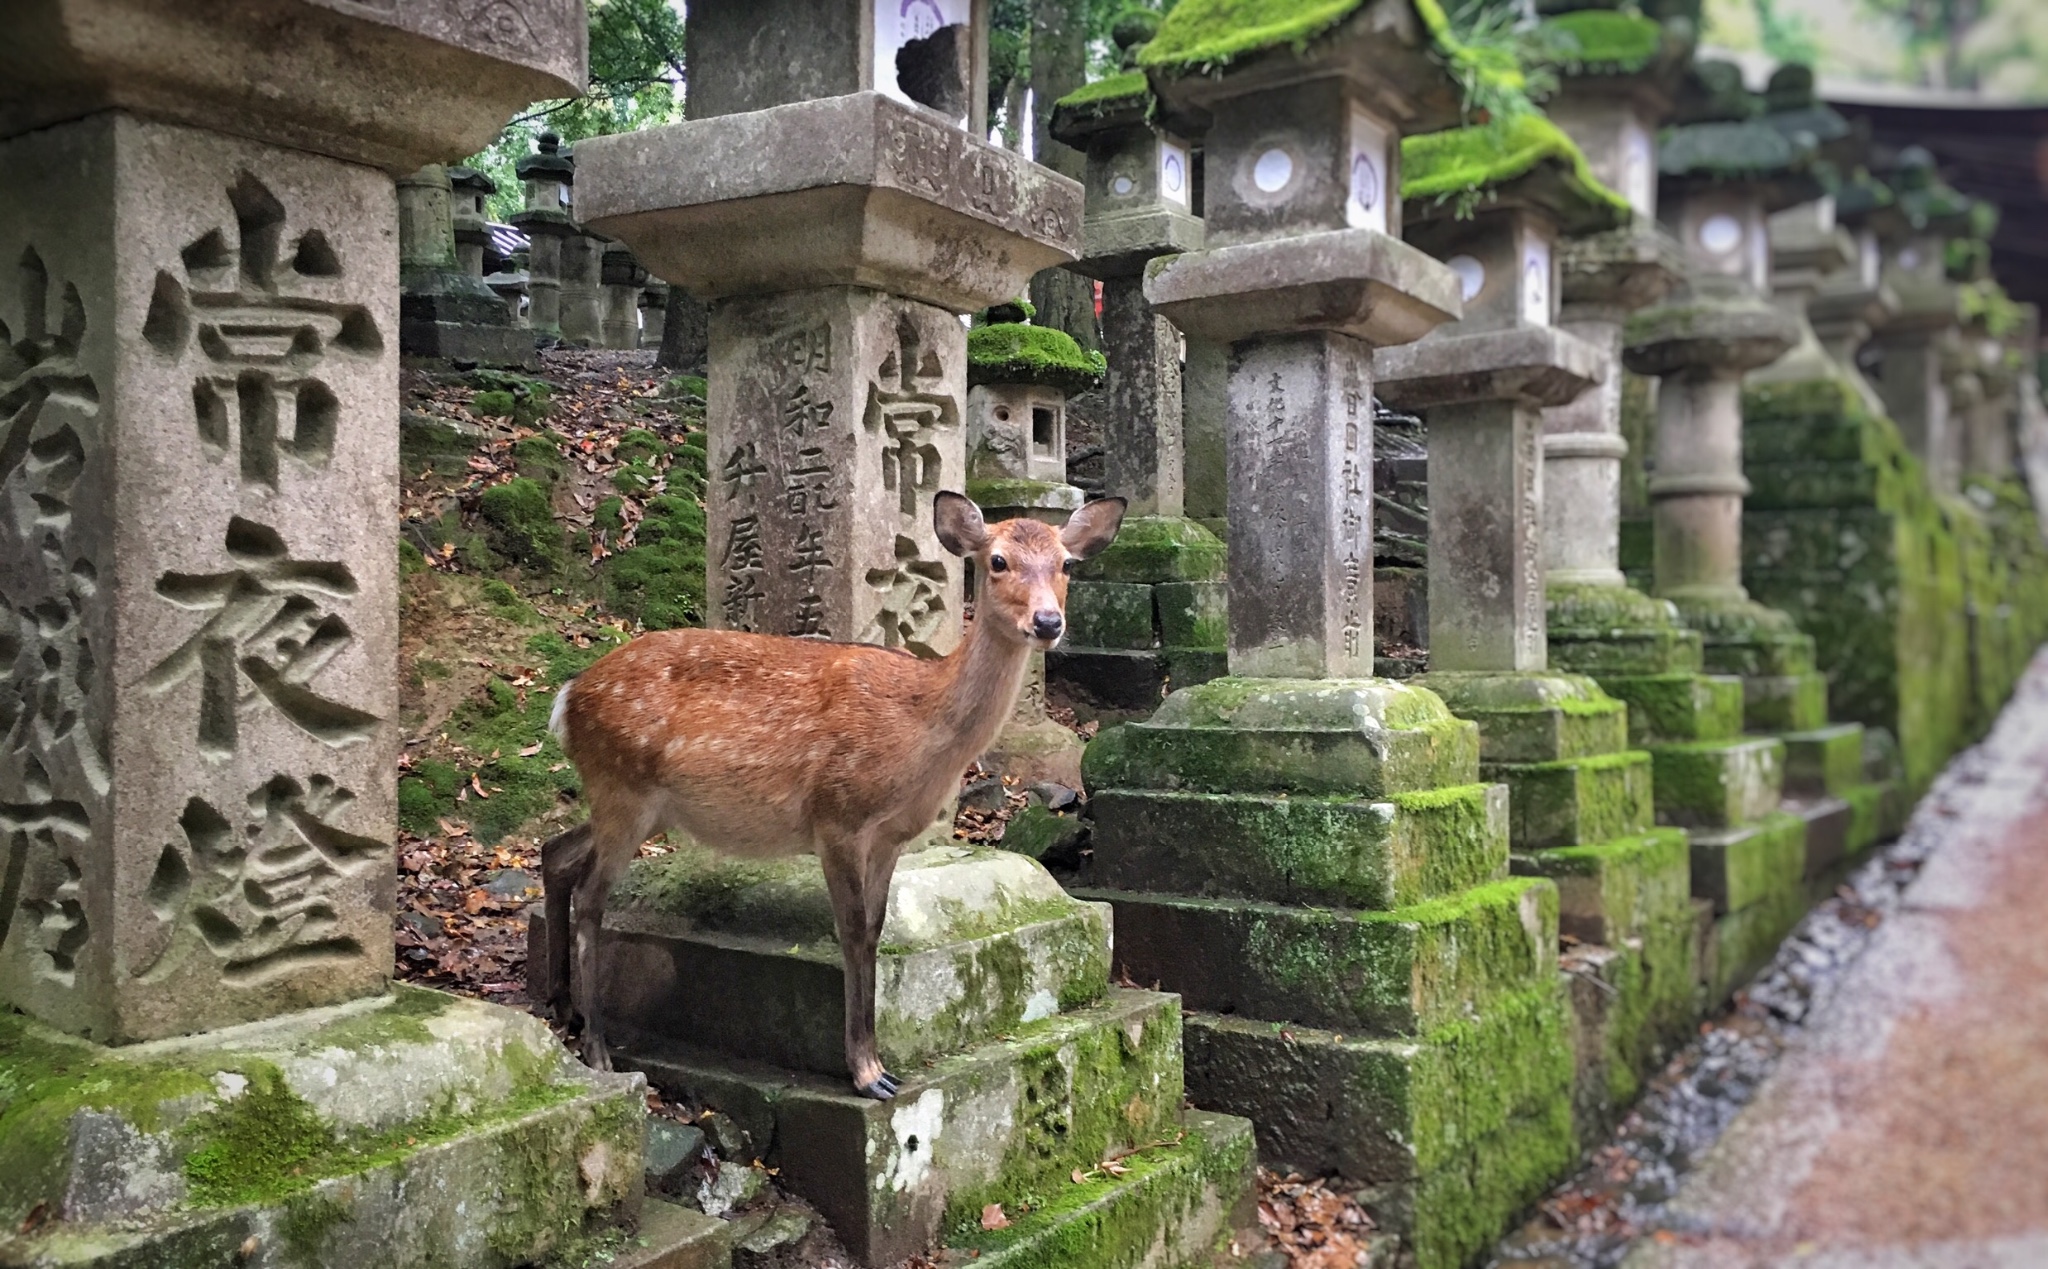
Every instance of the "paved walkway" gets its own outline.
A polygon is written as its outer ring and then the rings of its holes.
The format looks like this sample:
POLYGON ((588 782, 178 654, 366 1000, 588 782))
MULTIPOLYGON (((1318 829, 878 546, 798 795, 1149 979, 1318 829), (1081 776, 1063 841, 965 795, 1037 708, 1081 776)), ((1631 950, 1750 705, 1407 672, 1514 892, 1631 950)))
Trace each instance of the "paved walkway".
POLYGON ((2021 1269, 2048 1269, 2048 651, 2038 656, 1992 736, 1918 812, 1947 820, 1943 841, 1885 925, 1760 1091, 1682 1188, 1669 1214, 1670 1228, 1638 1246, 1626 1269, 2021 1269))

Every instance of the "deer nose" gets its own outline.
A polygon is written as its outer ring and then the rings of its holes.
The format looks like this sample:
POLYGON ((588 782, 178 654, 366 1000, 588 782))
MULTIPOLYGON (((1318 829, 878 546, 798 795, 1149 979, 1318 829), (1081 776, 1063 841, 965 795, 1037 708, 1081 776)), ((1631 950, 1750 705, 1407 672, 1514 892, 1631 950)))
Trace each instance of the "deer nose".
POLYGON ((1039 639, 1050 640, 1058 638, 1063 629, 1063 617, 1060 611, 1056 609, 1038 610, 1033 616, 1032 626, 1034 635, 1039 639))

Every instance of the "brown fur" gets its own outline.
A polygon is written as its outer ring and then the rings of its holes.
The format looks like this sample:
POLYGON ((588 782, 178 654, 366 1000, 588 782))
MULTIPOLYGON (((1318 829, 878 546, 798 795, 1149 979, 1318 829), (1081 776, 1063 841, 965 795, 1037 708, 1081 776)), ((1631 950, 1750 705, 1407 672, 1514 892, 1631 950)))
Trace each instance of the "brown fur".
POLYGON ((679 630, 649 634, 604 657, 567 686, 557 708, 562 743, 583 777, 590 821, 548 842, 542 853, 549 931, 548 980, 557 1018, 582 1017, 584 1060, 608 1070, 596 984, 598 931, 610 888, 648 836, 674 828, 727 853, 751 856, 817 853, 831 894, 847 977, 847 1058, 857 1089, 886 1097, 896 1088, 876 1057, 873 1024, 875 959, 891 876, 902 845, 929 826, 954 792, 961 772, 986 750, 1012 712, 1029 654, 1052 643, 1033 629, 1036 614, 1065 612, 1067 561, 1092 555, 1112 540, 1122 517, 1121 499, 1089 504, 1060 532, 1030 520, 1011 520, 987 529, 967 499, 943 493, 934 508, 941 538, 951 550, 974 557, 980 580, 976 619, 959 649, 945 658, 924 660, 876 647, 716 630, 679 630))

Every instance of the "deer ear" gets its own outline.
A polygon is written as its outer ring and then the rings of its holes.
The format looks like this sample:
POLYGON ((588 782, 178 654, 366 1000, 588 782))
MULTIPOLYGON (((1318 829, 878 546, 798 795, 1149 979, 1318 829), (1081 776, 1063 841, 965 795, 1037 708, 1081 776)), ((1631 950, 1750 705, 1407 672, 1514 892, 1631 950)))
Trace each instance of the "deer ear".
POLYGON ((1119 497, 1110 497, 1089 502, 1074 512, 1060 532, 1062 542, 1066 549, 1077 558, 1086 559, 1096 555, 1110 544, 1117 535, 1127 507, 1126 499, 1119 497))
POLYGON ((973 501, 961 494, 942 490, 934 498, 934 526, 940 542, 948 552, 961 556, 973 556, 987 544, 988 533, 981 511, 973 501))

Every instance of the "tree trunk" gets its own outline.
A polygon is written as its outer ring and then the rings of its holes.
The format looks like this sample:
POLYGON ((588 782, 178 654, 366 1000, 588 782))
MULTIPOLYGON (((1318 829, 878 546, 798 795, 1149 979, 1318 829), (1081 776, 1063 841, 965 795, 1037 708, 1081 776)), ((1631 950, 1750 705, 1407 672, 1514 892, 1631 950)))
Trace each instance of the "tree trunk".
MULTIPOLYGON (((1029 79, 1033 95, 1033 127, 1036 161, 1076 180, 1083 178, 1086 157, 1079 151, 1053 140, 1049 130, 1055 101, 1086 83, 1087 0, 1033 0, 1029 79)), ((1037 309, 1036 324, 1063 329, 1085 349, 1100 349, 1101 343, 1095 310, 1093 281, 1058 267, 1042 271, 1032 280, 1030 299, 1037 309)))
POLYGON ((666 306, 663 336, 655 364, 657 368, 677 373, 704 373, 708 357, 708 310, 706 305, 684 291, 682 287, 670 284, 666 306))

